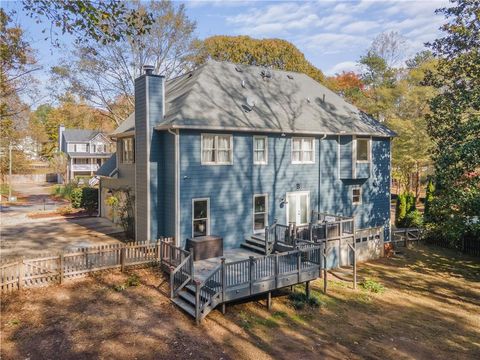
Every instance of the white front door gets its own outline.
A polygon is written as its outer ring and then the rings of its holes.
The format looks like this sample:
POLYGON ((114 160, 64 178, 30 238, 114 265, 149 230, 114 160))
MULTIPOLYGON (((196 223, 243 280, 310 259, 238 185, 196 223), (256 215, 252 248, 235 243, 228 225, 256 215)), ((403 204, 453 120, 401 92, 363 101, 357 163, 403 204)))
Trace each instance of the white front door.
POLYGON ((303 225, 308 224, 309 220, 309 192, 294 192, 290 193, 287 193, 287 209, 286 213, 287 217, 287 223, 293 222, 299 225, 303 225))

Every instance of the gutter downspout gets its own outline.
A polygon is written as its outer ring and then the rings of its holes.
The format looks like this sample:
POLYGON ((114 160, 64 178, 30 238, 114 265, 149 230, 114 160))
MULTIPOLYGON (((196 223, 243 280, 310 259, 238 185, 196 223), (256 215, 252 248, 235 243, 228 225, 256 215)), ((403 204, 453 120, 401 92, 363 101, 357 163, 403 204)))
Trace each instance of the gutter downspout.
POLYGON ((321 179, 321 152, 321 141, 325 139, 327 135, 328 134, 323 134, 323 135, 319 140, 319 153, 318 160, 319 168, 318 184, 318 195, 317 212, 320 213, 321 203, 321 179))
POLYGON ((180 168, 179 164, 180 160, 179 149, 179 129, 172 130, 170 127, 167 131, 171 134, 175 136, 175 242, 176 246, 180 247, 180 218, 179 209, 180 187, 179 179, 180 177, 180 168))

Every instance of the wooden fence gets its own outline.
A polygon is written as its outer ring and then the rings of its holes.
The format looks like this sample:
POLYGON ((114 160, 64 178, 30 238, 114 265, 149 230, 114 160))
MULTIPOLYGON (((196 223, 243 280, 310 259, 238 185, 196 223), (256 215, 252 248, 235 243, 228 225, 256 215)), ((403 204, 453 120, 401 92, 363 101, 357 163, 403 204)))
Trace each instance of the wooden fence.
POLYGON ((43 286, 58 283, 62 284, 64 280, 85 276, 90 273, 98 271, 117 268, 123 271, 127 266, 142 265, 153 263, 161 263, 167 266, 173 266, 177 261, 177 256, 172 244, 173 238, 163 238, 156 242, 137 242, 102 245, 75 249, 75 250, 58 254, 49 254, 31 258, 25 258, 0 264, 0 293, 10 292, 24 288, 43 286))

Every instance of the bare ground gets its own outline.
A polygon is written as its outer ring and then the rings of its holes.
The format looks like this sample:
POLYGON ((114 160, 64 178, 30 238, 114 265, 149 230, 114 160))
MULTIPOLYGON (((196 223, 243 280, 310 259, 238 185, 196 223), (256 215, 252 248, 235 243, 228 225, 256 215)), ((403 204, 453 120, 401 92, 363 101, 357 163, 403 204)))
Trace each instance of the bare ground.
POLYGON ((214 310, 199 327, 174 306, 166 296, 168 288, 166 279, 154 268, 132 270, 129 274, 110 272, 57 286, 26 291, 3 296, 1 307, 1 355, 2 359, 89 359, 93 358, 138 359, 328 359, 480 359, 480 261, 448 250, 421 247, 406 252, 404 257, 380 260, 360 265, 361 276, 376 280, 387 288, 383 293, 374 293, 362 288, 356 291, 351 289, 351 284, 330 278, 328 295, 321 294, 322 280, 314 281, 313 293, 322 306, 295 310, 286 292, 275 297, 272 311, 267 311, 263 300, 228 306, 226 316, 214 310), (136 275, 140 278, 140 285, 121 290, 117 287, 136 275))

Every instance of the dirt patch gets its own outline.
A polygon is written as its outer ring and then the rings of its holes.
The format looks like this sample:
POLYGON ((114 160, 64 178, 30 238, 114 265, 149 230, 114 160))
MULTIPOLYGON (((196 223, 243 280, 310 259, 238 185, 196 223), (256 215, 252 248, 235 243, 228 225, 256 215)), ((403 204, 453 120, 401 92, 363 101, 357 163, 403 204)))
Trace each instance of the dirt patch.
MULTIPOLYGON (((377 293, 361 287, 356 291, 352 290, 351 284, 331 278, 328 295, 322 294, 322 280, 313 282, 312 291, 320 306, 307 306, 301 310, 295 310, 286 290, 275 296, 272 311, 267 311, 263 299, 254 302, 229 305, 225 317, 218 311, 213 311, 199 327, 190 318, 175 307, 168 299, 168 280, 154 268, 132 270, 128 275, 114 271, 53 287, 25 291, 2 297, 2 345, 1 354, 3 359, 25 358, 36 359, 62 358, 71 359, 108 358, 127 359, 134 358, 151 359, 316 359, 320 358, 335 359, 477 359, 480 353, 480 261, 447 250, 422 248, 406 251, 403 258, 391 258, 360 265, 361 276, 382 285, 384 289, 377 293)), ((299 285, 294 291, 304 291, 299 285)))

